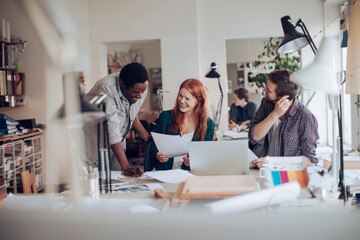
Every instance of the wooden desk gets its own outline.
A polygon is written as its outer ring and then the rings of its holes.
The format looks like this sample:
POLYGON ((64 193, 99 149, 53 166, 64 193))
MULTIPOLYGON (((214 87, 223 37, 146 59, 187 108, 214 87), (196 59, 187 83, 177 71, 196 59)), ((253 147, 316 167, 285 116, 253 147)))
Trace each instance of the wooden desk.
MULTIPOLYGON (((85 239, 89 240, 106 238, 111 239, 145 239, 237 239, 241 238, 254 240, 259 239, 279 239, 290 238, 294 240, 313 239, 357 239, 359 232, 360 209, 348 206, 282 207, 274 207, 270 209, 263 208, 247 212, 213 215, 204 207, 204 203, 209 200, 195 200, 186 206, 178 208, 169 208, 166 212, 151 214, 132 214, 128 208, 137 204, 148 204, 161 210, 165 200, 155 200, 152 194, 132 194, 102 194, 99 200, 85 202, 83 207, 75 209, 63 198, 65 195, 56 196, 52 195, 45 199, 54 198, 53 203, 58 203, 62 208, 49 208, 49 204, 37 204, 35 208, 26 208, 28 203, 37 199, 24 197, 25 204, 7 204, 9 208, 4 210, 0 210, 0 228, 5 230, 0 232, 0 239, 50 239, 54 240, 73 239, 85 239), (100 209, 95 207, 101 204, 100 209), (116 206, 110 208, 109 204, 116 206)), ((178 184, 163 184, 172 193, 178 184)), ((155 180, 133 179, 139 183, 159 182, 155 180)), ((251 174, 257 174, 257 170, 251 170, 251 174)))

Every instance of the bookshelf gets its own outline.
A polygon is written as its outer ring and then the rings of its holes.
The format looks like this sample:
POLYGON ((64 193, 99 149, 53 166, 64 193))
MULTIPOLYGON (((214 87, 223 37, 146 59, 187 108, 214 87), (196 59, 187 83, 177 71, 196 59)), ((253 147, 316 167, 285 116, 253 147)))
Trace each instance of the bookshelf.
POLYGON ((17 72, 17 57, 18 51, 17 47, 20 43, 13 43, 2 40, 0 40, 0 108, 8 107, 12 107, 24 105, 24 88, 25 74, 17 72))
POLYGON ((22 192, 22 185, 20 175, 21 172, 27 170, 34 173, 35 184, 39 192, 44 189, 44 180, 45 174, 44 167, 43 144, 42 134, 46 131, 41 131, 39 132, 33 133, 26 135, 15 137, 12 139, 0 140, 0 147, 0 192, 4 192, 6 196, 9 192, 16 193, 22 192))

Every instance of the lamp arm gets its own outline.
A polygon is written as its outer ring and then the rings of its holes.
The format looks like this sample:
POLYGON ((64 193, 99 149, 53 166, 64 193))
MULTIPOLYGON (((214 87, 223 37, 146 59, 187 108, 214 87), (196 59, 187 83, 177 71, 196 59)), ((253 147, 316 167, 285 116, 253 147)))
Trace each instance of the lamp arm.
POLYGON ((222 87, 220 82, 220 78, 218 78, 218 83, 221 95, 223 95, 223 92, 222 87))
POLYGON ((223 95, 220 95, 219 101, 218 103, 217 110, 215 116, 215 126, 217 129, 218 131, 220 122, 221 116, 222 107, 223 99, 223 95))
POLYGON ((302 19, 299 19, 296 24, 296 26, 299 26, 302 30, 303 31, 308 42, 311 48, 315 55, 317 54, 318 50, 313 41, 306 27, 304 21, 303 23, 302 19))
POLYGON ((215 126, 218 130, 219 129, 219 125, 220 121, 222 108, 223 98, 223 92, 222 87, 220 82, 220 78, 218 78, 218 82, 220 93, 219 104, 218 102, 217 110, 215 116, 215 126))

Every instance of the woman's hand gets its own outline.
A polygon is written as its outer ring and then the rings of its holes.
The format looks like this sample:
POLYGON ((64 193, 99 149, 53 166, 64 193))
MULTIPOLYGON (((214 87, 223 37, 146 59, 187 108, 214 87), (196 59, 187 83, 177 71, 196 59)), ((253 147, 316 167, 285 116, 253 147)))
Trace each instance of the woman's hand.
POLYGON ((169 159, 168 155, 158 152, 156 155, 156 158, 158 161, 163 163, 168 161, 169 159))
POLYGON ((184 166, 185 165, 189 167, 190 165, 189 159, 189 155, 187 155, 183 157, 184 166))
POLYGON ((251 163, 256 165, 259 169, 262 168, 263 164, 266 164, 267 162, 265 158, 266 157, 262 157, 258 159, 252 161, 251 163))

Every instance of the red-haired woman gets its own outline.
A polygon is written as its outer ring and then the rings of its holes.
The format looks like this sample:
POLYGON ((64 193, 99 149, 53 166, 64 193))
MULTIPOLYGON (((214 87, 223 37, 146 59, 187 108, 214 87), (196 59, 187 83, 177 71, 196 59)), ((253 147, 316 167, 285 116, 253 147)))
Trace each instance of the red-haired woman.
MULTIPOLYGON (((184 81, 180 86, 174 108, 170 110, 162 112, 156 122, 155 132, 166 134, 179 135, 186 146, 191 141, 212 141, 214 133, 214 122, 208 117, 206 103, 207 105, 207 93, 205 88, 201 81, 192 78, 184 81)), ((155 161, 155 170, 166 170, 180 168, 186 170, 190 170, 190 164, 188 156, 181 157, 169 158, 166 154, 160 153, 154 144, 150 151, 150 156, 155 161)))

